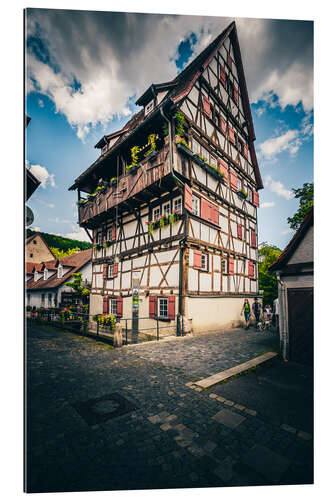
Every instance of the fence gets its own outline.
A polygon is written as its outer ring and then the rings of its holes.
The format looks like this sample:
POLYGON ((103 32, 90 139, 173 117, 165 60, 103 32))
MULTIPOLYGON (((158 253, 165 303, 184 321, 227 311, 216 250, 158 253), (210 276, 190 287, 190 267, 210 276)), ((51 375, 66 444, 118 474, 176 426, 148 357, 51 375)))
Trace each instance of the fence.
MULTIPOLYGON (((38 324, 47 324, 62 328, 83 335, 98 337, 102 340, 113 342, 113 334, 114 328, 109 325, 104 325, 94 320, 87 314, 71 311, 66 313, 53 309, 43 309, 34 313, 30 312, 27 313, 27 319, 38 324)), ((140 317, 135 319, 131 318, 118 318, 117 320, 122 325, 123 344, 133 344, 161 339, 167 336, 183 335, 184 328, 182 323, 179 318, 172 320, 161 318, 154 319, 147 317, 140 317)))

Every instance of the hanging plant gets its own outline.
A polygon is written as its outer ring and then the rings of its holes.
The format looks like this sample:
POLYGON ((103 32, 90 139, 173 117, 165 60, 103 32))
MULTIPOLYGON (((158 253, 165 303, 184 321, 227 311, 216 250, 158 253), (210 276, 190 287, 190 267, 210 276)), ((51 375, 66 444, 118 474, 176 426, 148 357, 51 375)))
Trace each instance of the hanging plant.
POLYGON ((164 121, 162 126, 163 136, 166 137, 169 135, 169 127, 167 122, 165 121, 164 121))
POLYGON ((150 144, 150 148, 148 150, 144 155, 144 157, 146 157, 150 155, 152 153, 156 151, 156 141, 157 135, 154 133, 150 134, 149 133, 148 140, 148 144, 150 144))
POLYGON ((181 138, 184 134, 184 126, 185 116, 178 110, 175 114, 175 131, 176 135, 180 136, 181 138))
POLYGON ((138 154, 140 150, 139 146, 133 146, 131 149, 131 157, 132 161, 131 165, 127 165, 126 167, 126 171, 128 171, 137 166, 138 164, 138 158, 139 158, 138 154))

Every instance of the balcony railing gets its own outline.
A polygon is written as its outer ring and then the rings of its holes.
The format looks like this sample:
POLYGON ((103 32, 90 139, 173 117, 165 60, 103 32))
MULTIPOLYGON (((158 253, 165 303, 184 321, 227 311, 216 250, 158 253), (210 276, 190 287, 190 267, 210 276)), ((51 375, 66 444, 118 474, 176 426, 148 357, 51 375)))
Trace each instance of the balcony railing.
POLYGON ((89 200, 79 206, 79 223, 83 225, 87 224, 90 220, 118 205, 137 194, 164 177, 170 172, 169 155, 169 146, 162 148, 153 159, 146 159, 140 162, 138 169, 133 173, 130 171, 123 176, 119 178, 116 185, 108 187, 104 193, 100 193, 95 196, 93 200, 89 200))

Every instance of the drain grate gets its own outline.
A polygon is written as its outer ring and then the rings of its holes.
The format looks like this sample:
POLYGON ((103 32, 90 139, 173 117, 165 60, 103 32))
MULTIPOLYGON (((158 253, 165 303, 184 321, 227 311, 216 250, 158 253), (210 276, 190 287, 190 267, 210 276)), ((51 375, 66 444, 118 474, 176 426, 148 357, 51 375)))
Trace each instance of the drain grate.
POLYGON ((74 403, 73 406, 83 419, 91 426, 105 422, 109 420, 127 413, 137 408, 134 405, 124 397, 117 393, 112 393, 100 397, 81 402, 74 403))

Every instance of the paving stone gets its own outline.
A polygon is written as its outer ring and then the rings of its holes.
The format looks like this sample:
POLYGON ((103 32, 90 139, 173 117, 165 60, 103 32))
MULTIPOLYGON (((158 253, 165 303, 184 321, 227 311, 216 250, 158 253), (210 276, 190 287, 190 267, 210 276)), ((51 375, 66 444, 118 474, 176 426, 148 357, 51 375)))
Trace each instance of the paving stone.
POLYGON ((217 399, 217 401, 224 403, 226 401, 225 398, 224 398, 220 396, 219 396, 215 399, 217 399))
POLYGON ((244 411, 250 415, 255 416, 257 415, 257 412, 256 411, 251 409, 245 408, 244 411))
POLYGON ((223 403, 229 406, 234 406, 234 402, 229 400, 224 399, 226 400, 222 401, 225 402, 223 403))
POLYGON ((298 430, 293 427, 286 424, 282 424, 281 426, 281 430, 282 429, 286 431, 293 434, 296 434, 297 431, 298 430))
POLYGON ((209 394, 209 397, 213 399, 215 399, 219 397, 217 394, 213 393, 209 394))
POLYGON ((297 434, 298 437, 304 440, 308 440, 307 441, 312 439, 312 435, 303 431, 298 431, 297 434))
POLYGON ((238 427, 245 419, 246 418, 238 414, 227 409, 221 409, 217 414, 212 417, 212 419, 216 420, 217 422, 222 424, 230 428, 230 429, 234 429, 238 427))
POLYGON ((204 445, 203 447, 205 451, 208 451, 206 452, 211 453, 217 446, 217 444, 211 441, 207 441, 204 445))
POLYGON ((246 409, 245 408, 243 405, 235 404, 234 407, 242 411, 246 409))
POLYGON ((242 461, 251 468, 263 475, 266 478, 274 483, 278 484, 280 480, 287 470, 291 462, 284 457, 272 451, 267 447, 259 445, 255 445, 242 457, 242 461))
POLYGON ((213 472, 226 483, 230 481, 232 479, 233 475, 234 474, 233 469, 235 462, 231 457, 226 457, 220 464, 213 472))
POLYGON ((177 415, 170 415, 165 419, 168 423, 169 422, 176 420, 178 418, 177 415))
POLYGON ((164 425, 163 423, 160 427, 161 430, 166 431, 170 430, 172 427, 171 428, 170 424, 166 423, 164 425))
POLYGON ((148 417, 148 419, 151 423, 155 424, 161 422, 161 419, 159 415, 156 415, 148 417))

